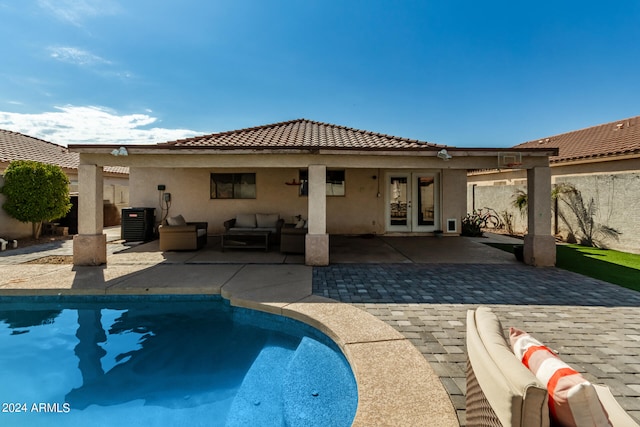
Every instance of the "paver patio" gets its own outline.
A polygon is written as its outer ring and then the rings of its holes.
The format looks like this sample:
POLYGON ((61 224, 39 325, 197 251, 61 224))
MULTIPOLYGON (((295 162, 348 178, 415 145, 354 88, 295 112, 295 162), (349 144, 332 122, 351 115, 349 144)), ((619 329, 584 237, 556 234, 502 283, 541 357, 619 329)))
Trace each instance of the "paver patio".
POLYGON ((445 386, 456 408, 461 425, 465 425, 464 406, 466 355, 465 349, 466 311, 481 305, 490 306, 501 319, 504 327, 513 326, 526 330, 559 353, 561 357, 591 381, 608 385, 622 406, 635 420, 640 420, 640 293, 556 268, 538 269, 522 265, 447 264, 342 264, 314 269, 314 293, 348 303, 367 311, 397 329, 414 344, 431 364, 445 386))

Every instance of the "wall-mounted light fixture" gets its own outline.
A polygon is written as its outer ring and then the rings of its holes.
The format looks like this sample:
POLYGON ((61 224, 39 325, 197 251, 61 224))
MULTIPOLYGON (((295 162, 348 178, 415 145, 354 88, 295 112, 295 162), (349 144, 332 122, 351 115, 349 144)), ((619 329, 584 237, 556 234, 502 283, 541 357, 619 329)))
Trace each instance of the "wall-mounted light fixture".
POLYGON ((451 159, 452 157, 447 151, 446 149, 442 149, 437 153, 437 157, 445 161, 447 161, 451 159))
POLYGON ((128 156, 128 152, 126 148, 124 147, 119 147, 121 148, 112 150, 110 154, 114 156, 128 156))

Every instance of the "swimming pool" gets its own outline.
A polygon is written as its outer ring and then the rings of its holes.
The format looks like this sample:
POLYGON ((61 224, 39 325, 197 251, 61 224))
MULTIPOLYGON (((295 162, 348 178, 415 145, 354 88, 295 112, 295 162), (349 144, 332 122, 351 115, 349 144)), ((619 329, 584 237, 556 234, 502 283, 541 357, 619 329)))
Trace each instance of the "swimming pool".
POLYGON ((288 318, 230 306, 219 296, 172 296, 118 297, 1 297, 0 305, 0 425, 23 426, 111 426, 115 425, 174 426, 328 426, 351 425, 357 406, 357 387, 349 365, 335 344, 321 332, 305 324, 288 318))

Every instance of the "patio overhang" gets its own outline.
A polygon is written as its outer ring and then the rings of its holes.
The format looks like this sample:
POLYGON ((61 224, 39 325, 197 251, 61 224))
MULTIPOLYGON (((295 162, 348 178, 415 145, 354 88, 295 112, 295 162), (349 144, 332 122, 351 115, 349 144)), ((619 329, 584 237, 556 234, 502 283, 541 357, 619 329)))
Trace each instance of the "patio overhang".
POLYGON ((519 169, 527 169, 543 166, 549 166, 549 157, 557 153, 557 149, 529 149, 525 151, 509 149, 472 149, 446 148, 451 157, 450 161, 444 161, 438 157, 439 150, 431 148, 419 150, 368 150, 304 149, 300 148, 282 149, 263 149, 177 148, 162 148, 134 145, 114 146, 70 145, 69 150, 80 153, 80 163, 102 166, 154 167, 305 167, 311 163, 325 164, 330 167, 393 168, 409 169, 425 167, 468 170, 495 169, 498 165, 498 157, 507 152, 520 153, 522 160, 519 169), (113 156, 111 152, 123 147, 128 151, 128 156, 113 156))
MULTIPOLYGON (((308 265, 327 265, 329 261, 329 249, 327 227, 327 207, 325 173, 330 168, 393 170, 427 170, 440 171, 456 182, 454 192, 466 194, 458 181, 466 180, 466 170, 496 169, 505 153, 517 155, 517 168, 528 170, 528 179, 534 192, 529 207, 530 212, 529 237, 525 244, 525 260, 532 265, 554 265, 556 251, 550 251, 551 237, 550 187, 544 184, 550 179, 549 157, 557 154, 557 149, 549 148, 510 149, 449 147, 338 127, 333 127, 341 135, 336 142, 336 133, 304 135, 291 142, 290 133, 282 133, 262 140, 252 133, 265 131, 260 128, 211 135, 193 139, 153 145, 71 145, 69 150, 80 153, 80 170, 84 171, 79 183, 80 199, 80 234, 77 238, 78 255, 73 261, 78 265, 89 264, 93 265, 107 262, 101 256, 83 257, 82 253, 102 254, 101 203, 99 184, 104 166, 126 166, 132 169, 160 168, 203 170, 202 169, 304 169, 308 170, 309 188, 307 203, 309 233, 306 239, 306 260, 308 265)), ((329 126, 315 122, 299 121, 273 125, 288 128, 301 123, 314 129, 329 126)), ((467 197, 456 193, 456 198, 467 197)), ((452 201, 458 207, 464 204, 452 201)))

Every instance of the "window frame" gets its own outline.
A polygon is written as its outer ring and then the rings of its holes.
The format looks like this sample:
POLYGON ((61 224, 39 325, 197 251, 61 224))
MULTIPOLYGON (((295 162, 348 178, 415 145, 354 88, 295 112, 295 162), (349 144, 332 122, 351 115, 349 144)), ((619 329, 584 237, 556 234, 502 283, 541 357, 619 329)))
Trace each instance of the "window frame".
POLYGON ((228 200, 241 199, 248 200, 257 198, 257 177, 255 172, 210 172, 210 200, 228 200), (223 185, 229 186, 227 188, 219 188, 223 185), (248 177, 247 183, 242 180, 248 177), (251 186, 254 189, 251 191, 251 186), (248 193, 248 196, 243 195, 248 193))
MULTIPOLYGON (((325 179, 326 188, 325 197, 346 197, 346 169, 327 169, 325 179), (329 194, 328 190, 329 188, 328 184, 335 184, 341 182, 342 194, 329 194), (338 174, 337 179, 336 178, 336 174, 338 174), (340 174, 342 175, 340 180, 340 174)), ((308 169, 299 169, 298 177, 300 184, 299 197, 308 197, 308 169)))

